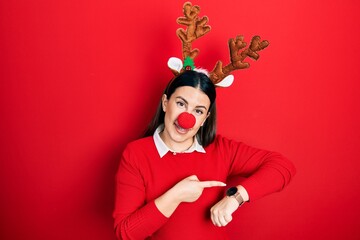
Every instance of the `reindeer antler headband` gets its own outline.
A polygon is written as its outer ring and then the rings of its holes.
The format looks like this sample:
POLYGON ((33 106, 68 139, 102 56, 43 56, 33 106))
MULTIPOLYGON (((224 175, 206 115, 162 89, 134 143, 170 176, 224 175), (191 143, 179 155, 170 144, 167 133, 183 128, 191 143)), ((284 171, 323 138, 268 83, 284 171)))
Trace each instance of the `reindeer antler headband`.
MULTIPOLYGON (((186 26, 186 30, 179 28, 176 32, 182 43, 182 47, 183 61, 178 58, 173 57, 169 59, 168 64, 169 67, 176 76, 185 70, 189 70, 191 69, 201 71, 195 68, 194 64, 194 60, 199 53, 199 49, 192 49, 192 42, 208 33, 212 29, 208 24, 207 26, 208 19, 205 15, 203 18, 198 17, 200 10, 200 6, 192 6, 191 2, 186 2, 183 7, 184 17, 180 17, 177 19, 177 23, 186 26)), ((262 50, 268 46, 269 42, 266 40, 261 41, 259 36, 254 36, 252 39, 249 47, 245 48, 247 44, 244 40, 243 36, 239 35, 234 39, 230 39, 228 42, 229 46, 231 63, 223 67, 221 60, 217 62, 213 70, 207 74, 211 80, 216 86, 223 87, 227 87, 231 85, 234 79, 233 75, 229 74, 234 70, 243 69, 250 67, 250 63, 244 62, 247 56, 256 61, 259 57, 258 51, 262 50)))

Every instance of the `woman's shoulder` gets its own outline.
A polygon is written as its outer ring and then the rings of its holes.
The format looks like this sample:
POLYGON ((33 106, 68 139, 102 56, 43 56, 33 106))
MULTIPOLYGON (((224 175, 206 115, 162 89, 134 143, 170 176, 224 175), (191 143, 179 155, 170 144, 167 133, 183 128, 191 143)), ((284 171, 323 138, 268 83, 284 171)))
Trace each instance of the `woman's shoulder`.
POLYGON ((129 142, 125 147, 122 153, 123 158, 125 158, 129 161, 136 161, 133 159, 141 159, 149 155, 153 156, 156 149, 152 136, 148 137, 146 137, 134 140, 129 142))
POLYGON ((237 141, 229 138, 220 134, 218 134, 215 136, 214 143, 217 145, 225 145, 223 144, 227 145, 230 144, 241 143, 237 141))
POLYGON ((227 151, 229 152, 241 150, 247 147, 251 147, 249 145, 240 140, 235 138, 235 139, 226 136, 220 135, 222 134, 217 134, 212 144, 210 145, 217 151, 227 151))
POLYGON ((153 138, 152 136, 147 136, 149 137, 140 138, 129 142, 126 147, 128 149, 142 149, 147 148, 153 145, 154 145, 153 138))
POLYGON ((208 149, 219 150, 224 148, 226 149, 232 145, 236 143, 237 142, 233 140, 220 134, 216 134, 216 135, 212 143, 207 146, 208 149))

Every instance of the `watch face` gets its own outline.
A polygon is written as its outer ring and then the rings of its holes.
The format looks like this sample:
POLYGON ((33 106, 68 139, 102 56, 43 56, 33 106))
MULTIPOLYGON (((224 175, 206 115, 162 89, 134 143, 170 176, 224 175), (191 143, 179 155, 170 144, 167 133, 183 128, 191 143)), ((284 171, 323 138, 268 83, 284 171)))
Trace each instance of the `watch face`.
POLYGON ((231 196, 235 194, 235 192, 236 194, 238 190, 237 187, 232 187, 228 189, 226 193, 227 196, 231 196))

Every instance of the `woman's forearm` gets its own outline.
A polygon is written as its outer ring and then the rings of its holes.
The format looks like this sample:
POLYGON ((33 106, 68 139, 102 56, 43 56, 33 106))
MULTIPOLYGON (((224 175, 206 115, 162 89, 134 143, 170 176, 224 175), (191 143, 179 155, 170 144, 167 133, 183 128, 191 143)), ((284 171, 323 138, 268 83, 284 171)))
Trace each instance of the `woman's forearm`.
POLYGON ((155 204, 159 211, 165 216, 169 218, 174 212, 181 202, 177 199, 175 190, 172 188, 166 192, 155 200, 155 204))

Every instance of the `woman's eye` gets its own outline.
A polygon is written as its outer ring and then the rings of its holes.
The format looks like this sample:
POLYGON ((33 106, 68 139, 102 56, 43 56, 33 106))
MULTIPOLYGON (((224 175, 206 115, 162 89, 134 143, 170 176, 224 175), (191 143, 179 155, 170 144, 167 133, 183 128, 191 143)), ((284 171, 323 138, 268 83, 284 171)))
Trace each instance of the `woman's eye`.
POLYGON ((176 104, 178 105, 176 106, 183 107, 186 105, 182 102, 177 102, 176 104))
POLYGON ((197 110, 195 111, 197 115, 202 115, 203 113, 203 111, 201 110, 197 110))

